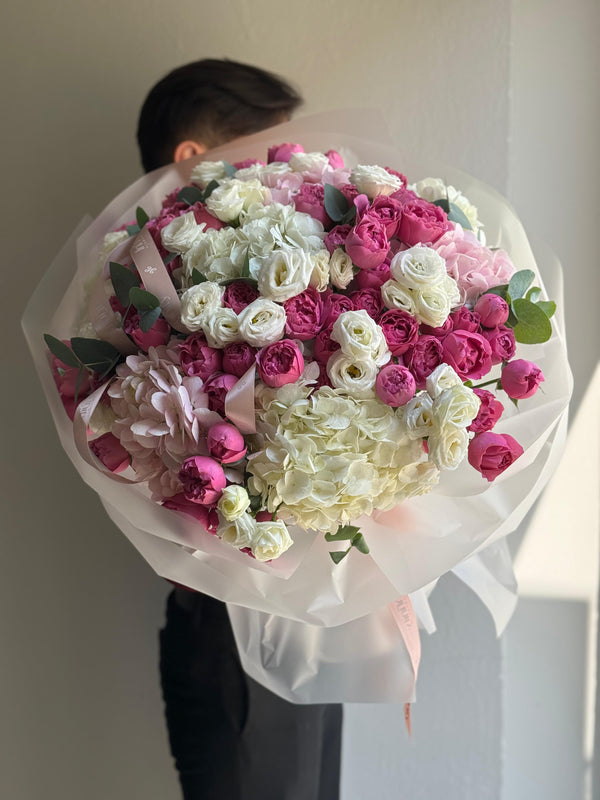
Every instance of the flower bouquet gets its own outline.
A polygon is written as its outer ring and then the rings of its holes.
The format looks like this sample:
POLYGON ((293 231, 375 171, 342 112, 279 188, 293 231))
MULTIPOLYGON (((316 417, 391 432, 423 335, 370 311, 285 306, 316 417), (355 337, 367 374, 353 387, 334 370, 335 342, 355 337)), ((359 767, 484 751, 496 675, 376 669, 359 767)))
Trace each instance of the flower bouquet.
MULTIPOLYGON (((99 493, 108 514, 162 576, 227 601, 245 670, 273 690, 295 702, 411 699, 418 658, 414 610, 427 622, 426 595, 439 576, 454 567, 473 586, 491 567, 476 554, 515 528, 549 476, 564 429, 570 382, 559 313, 547 295, 521 226, 503 200, 472 180, 424 179, 413 163, 388 147, 334 131, 315 134, 302 123, 283 126, 144 178, 116 199, 78 240, 77 272, 67 247, 33 297, 23 322, 63 445, 85 481, 99 493), (304 144, 271 144, 297 130, 304 144), (345 159, 329 143, 358 154, 345 159)), ((499 618, 506 615, 507 598, 495 602, 486 594, 499 618)))

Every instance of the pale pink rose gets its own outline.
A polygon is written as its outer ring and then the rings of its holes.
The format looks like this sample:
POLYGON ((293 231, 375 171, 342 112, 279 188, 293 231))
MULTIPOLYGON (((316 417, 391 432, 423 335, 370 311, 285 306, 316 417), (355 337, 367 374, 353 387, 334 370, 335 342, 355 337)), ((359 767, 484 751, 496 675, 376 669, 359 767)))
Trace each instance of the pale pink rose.
POLYGON ((495 396, 492 392, 484 389, 474 388, 474 392, 480 400, 480 406, 477 415, 467 429, 468 430, 477 433, 491 430, 501 416, 504 410, 504 406, 495 396))
POLYGON ((492 364, 491 349, 490 345, 482 335, 472 332, 457 330, 445 337, 442 342, 443 350, 443 360, 452 367, 462 380, 479 379, 490 371, 492 364))
POLYGON ((344 162, 342 157, 337 151, 330 149, 325 154, 329 161, 330 167, 333 169, 344 169, 344 162))
POLYGON ((183 487, 183 492, 187 500, 203 505, 213 505, 218 501, 227 482, 223 469, 219 463, 212 458, 205 456, 194 456, 184 460, 178 475, 183 487))
POLYGON ((530 397, 537 391, 539 384, 545 380, 541 371, 535 363, 521 359, 516 359, 511 361, 503 368, 501 376, 501 385, 505 392, 513 399, 524 399, 530 397))
POLYGON ((507 321, 509 314, 509 308, 507 302, 501 297, 492 293, 488 293, 482 295, 477 301, 473 310, 480 316, 481 325, 488 328, 493 328, 499 325, 503 325, 507 321))
POLYGON ((263 347, 259 352, 257 359, 259 375, 262 381, 269 386, 278 388, 286 384, 295 382, 300 376, 304 369, 304 358, 298 346, 293 340, 284 339, 263 347))
POLYGON ((255 363, 256 359, 257 350, 245 342, 228 344, 223 351, 223 370, 239 378, 255 363))
POLYGON ((230 423, 222 422, 212 426, 209 430, 207 437, 207 443, 210 455, 218 461, 224 464, 231 464, 241 460, 245 455, 247 450, 243 436, 237 428, 230 423))
POLYGON ((488 431, 476 435, 469 444, 468 451, 468 462, 476 469, 481 472, 486 479, 491 482, 523 454, 523 448, 514 438, 507 434, 499 434, 488 431))
POLYGON ((118 439, 111 433, 106 433, 89 443, 90 448, 94 454, 102 463, 109 470, 114 473, 118 473, 126 469, 129 465, 131 461, 131 457, 128 451, 123 447, 118 439))
POLYGON ((209 346, 202 334, 196 333, 190 335, 178 348, 181 367, 186 375, 195 375, 205 381, 213 375, 221 370, 222 364, 222 354, 220 350, 209 346))
POLYGON ((414 396, 416 389, 416 383, 414 377, 408 368, 397 364, 388 364, 381 369, 376 379, 375 386, 375 390, 378 397, 383 403, 392 407, 399 407, 404 405, 414 396))
POLYGON ((304 149, 301 144, 293 143, 281 143, 283 144, 271 146, 268 150, 268 163, 277 162, 289 162, 290 158, 293 153, 305 153, 304 149))

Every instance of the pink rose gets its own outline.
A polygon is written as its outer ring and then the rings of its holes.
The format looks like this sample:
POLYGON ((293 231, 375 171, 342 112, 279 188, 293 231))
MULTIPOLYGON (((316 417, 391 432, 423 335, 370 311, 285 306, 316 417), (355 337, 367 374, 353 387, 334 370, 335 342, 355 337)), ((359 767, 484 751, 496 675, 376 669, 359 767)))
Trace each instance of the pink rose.
POLYGON ((259 352, 257 360, 259 374, 262 381, 269 386, 280 387, 286 384, 295 382, 303 372, 304 366, 304 359, 297 344, 293 340, 284 339, 263 347, 259 352))
POLYGON ((177 199, 177 197, 182 187, 178 187, 164 198, 161 205, 163 212, 177 216, 188 209, 188 204, 177 199))
POLYGON ((231 308, 237 315, 247 306, 259 297, 259 292, 250 282, 243 280, 238 280, 231 283, 226 286, 223 297, 223 302, 224 306, 231 308))
POLYGON ((398 356, 403 354, 409 350, 416 342, 419 335, 419 326, 417 320, 407 312, 397 309, 390 309, 381 316, 378 323, 384 334, 389 349, 393 356, 398 356))
POLYGON ((225 372, 230 373, 239 378, 255 363, 257 350, 245 342, 231 343, 224 348, 223 353, 222 367, 225 372))
POLYGON ((349 298, 353 304, 355 310, 366 310, 369 315, 373 320, 377 321, 383 310, 383 302, 380 289, 376 288, 366 288, 350 293, 349 298))
POLYGON ((302 145, 293 143, 283 143, 283 144, 271 146, 268 150, 268 155, 267 157, 268 163, 277 162, 289 162, 290 158, 293 153, 301 153, 305 152, 302 145))
POLYGON ((513 437, 507 434, 499 434, 487 431, 476 435, 469 444, 468 451, 468 462, 476 469, 481 472, 486 479, 491 482, 523 454, 523 448, 513 437))
POLYGON ((297 211, 308 214, 319 221, 327 229, 333 225, 333 222, 325 210, 324 203, 324 189, 322 184, 316 183, 303 183, 300 188, 298 193, 293 197, 293 202, 297 211))
POLYGON ((499 325, 503 325, 507 321, 509 314, 509 308, 507 302, 501 297, 492 293, 488 293, 482 295, 477 301, 473 310, 480 315, 481 325, 488 328, 493 328, 499 325))
MULTIPOLYGON (((389 196, 403 205, 417 201, 420 199, 417 194, 410 190, 405 186, 390 195, 389 196)), ((399 172, 398 175, 402 175, 399 172)))
POLYGON ((504 410, 504 406, 495 396, 492 392, 484 389, 475 388, 473 391, 481 401, 478 413, 467 430, 477 433, 491 430, 501 416, 504 410))
POLYGON ((123 331, 128 334, 138 347, 146 353, 150 347, 157 347, 166 344, 170 337, 171 333, 171 328, 169 324, 163 317, 159 317, 149 330, 145 332, 139 327, 140 321, 140 316, 136 311, 130 310, 123 323, 123 331))
POLYGON ((352 226, 348 224, 336 225, 325 235, 324 242, 325 246, 331 255, 338 247, 344 246, 347 237, 350 231, 352 226))
POLYGON ((188 500, 183 492, 162 500, 161 505, 171 510, 175 510, 190 516, 202 524, 205 529, 211 534, 216 535, 219 522, 218 514, 216 509, 188 500))
POLYGON ((404 356, 404 360, 406 365, 410 370, 415 378, 417 388, 421 389, 425 388, 427 376, 443 361, 443 351, 442 344, 439 339, 433 336, 424 335, 420 335, 417 340, 414 346, 407 351, 404 356))
POLYGON ((390 174, 400 179, 404 189, 407 185, 407 179, 405 175, 387 166, 384 169, 390 174))
POLYGON ((392 407, 399 407, 404 405, 414 396, 416 389, 416 384, 415 379, 410 371, 406 367, 396 364, 388 364, 381 369, 376 379, 375 386, 375 390, 378 397, 382 402, 392 407))
POLYGON ((491 347, 483 336, 477 333, 457 330, 446 336, 442 343, 443 347, 443 360, 451 366, 463 380, 472 379, 477 379, 488 373, 492 367, 491 347))
POLYGON ((411 246, 418 244, 432 244, 453 226, 448 222, 446 214, 441 208, 421 199, 417 199, 404 205, 402 211, 402 218, 399 225, 397 235, 402 242, 411 246))
POLYGON ((516 349, 516 345, 515 336, 513 330, 504 325, 500 325, 492 330, 483 329, 481 333, 489 343, 492 351, 492 364, 497 364, 509 360, 514 356, 516 349))
POLYGON ((192 502, 204 505, 212 505, 218 501, 227 482, 223 469, 214 459, 204 456, 193 456, 184 461, 178 474, 180 480, 183 486, 183 492, 186 499, 192 502))
POLYGON ((379 220, 385 226, 388 239, 390 239, 396 235, 402 216, 402 204, 390 197, 385 195, 377 195, 373 201, 369 213, 373 217, 379 220))
POLYGON ((373 269, 365 270, 359 270, 355 278, 355 283, 359 290, 366 289, 380 289, 385 282, 391 279, 391 273, 389 264, 387 260, 373 269))
POLYGON ((205 223, 207 229, 213 229, 218 230, 224 227, 227 224, 217 218, 210 213, 204 204, 198 201, 187 209, 187 211, 192 211, 197 224, 205 223))
POLYGON ((94 454, 102 463, 109 470, 114 473, 118 473, 124 470, 129 466, 131 459, 129 452, 122 446, 118 438, 111 433, 106 433, 89 443, 90 448, 94 454))
POLYGON ((356 197, 359 195, 359 191, 355 185, 350 183, 346 183, 337 187, 342 193, 348 202, 350 206, 352 206, 356 197))
MULTIPOLYGON (((73 421, 77 405, 86 397, 101 386, 96 373, 91 374, 86 370, 82 372, 83 377, 79 381, 79 369, 65 364, 56 357, 52 356, 51 365, 53 377, 67 415, 73 421), (74 401, 77 394, 77 402, 74 401)), ((69 345, 69 340, 63 340, 65 344, 69 345)))
POLYGON ((545 380, 541 371, 535 363, 521 359, 517 359, 509 362, 503 369, 501 376, 501 385, 505 392, 513 399, 524 399, 533 395, 537 390, 540 383, 545 380))
POLYGON ((286 314, 286 334, 290 337, 304 341, 314 338, 322 326, 323 303, 319 293, 314 287, 308 287, 306 290, 286 301, 284 307, 286 314))
POLYGON ((343 313, 354 310, 354 305, 352 301, 348 296, 328 290, 323 293, 322 302, 322 315, 321 319, 323 328, 330 328, 338 317, 343 313))
POLYGON ((207 443, 210 455, 223 464, 231 464, 240 461, 245 455, 247 450, 243 436, 235 426, 229 423, 223 422, 213 425, 209 430, 207 436, 207 443))
POLYGON ((480 328, 480 319, 477 313, 469 310, 466 306, 462 306, 450 315, 453 330, 461 330, 471 332, 478 332, 480 328))
POLYGON ((435 336, 438 338, 443 339, 448 334, 452 332, 453 328, 453 323, 450 315, 444 322, 442 326, 434 328, 428 325, 422 324, 420 329, 422 333, 435 336))
POLYGON ((345 246, 346 251, 355 265, 362 269, 373 269, 385 261, 389 248, 389 243, 384 224, 366 214, 356 226, 351 230, 346 239, 345 246))
POLYGON ((344 169, 344 162, 342 157, 336 150, 330 149, 325 154, 329 160, 329 164, 332 169, 344 169))
MULTIPOLYGON (((320 365, 326 365, 331 355, 335 352, 340 349, 340 344, 332 339, 331 336, 332 327, 328 327, 320 332, 315 339, 313 351, 315 360, 319 362, 320 365)), ((327 379, 327 385, 329 385, 329 379, 327 379)))
POLYGON ((212 375, 220 371, 222 367, 222 354, 220 350, 209 346, 206 341, 203 335, 199 333, 194 333, 187 337, 185 341, 178 346, 179 355, 181 367, 186 375, 191 376, 198 376, 204 381, 208 380, 212 375))
POLYGON ((204 389, 209 399, 209 409, 223 415, 225 414, 224 406, 226 397, 228 393, 237 382, 238 378, 234 375, 225 373, 218 373, 209 378, 205 383, 204 389))

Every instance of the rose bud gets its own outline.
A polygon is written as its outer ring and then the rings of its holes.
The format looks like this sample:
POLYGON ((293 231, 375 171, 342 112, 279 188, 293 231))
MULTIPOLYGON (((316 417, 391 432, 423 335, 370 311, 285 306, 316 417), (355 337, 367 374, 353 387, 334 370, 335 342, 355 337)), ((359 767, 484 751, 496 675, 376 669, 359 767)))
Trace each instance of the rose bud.
POLYGON ((118 473, 124 470, 129 466, 131 459, 130 454, 121 444, 118 438, 109 432, 102 435, 88 444, 94 454, 102 463, 109 470, 114 473, 118 473))
POLYGON ((509 314, 509 308, 507 302, 501 297, 492 293, 488 293, 481 296, 477 301, 473 310, 480 316, 482 326, 489 328, 493 328, 499 325, 503 325, 507 321, 509 314))
POLYGON ((240 342, 227 345, 224 349, 222 362, 223 370, 239 378, 255 363, 257 350, 245 342, 240 342))
POLYGON ((342 157, 336 150, 330 149, 324 154, 328 157, 329 164, 332 169, 344 169, 344 162, 342 157))
POLYGON ((156 347, 166 344, 170 337, 171 333, 171 328, 169 324, 163 317, 159 317, 149 330, 144 332, 139 326, 140 318, 137 312, 132 313, 130 312, 125 319, 123 323, 123 331, 128 334, 138 347, 146 353, 150 347, 156 347))
POLYGON ((517 359, 510 362, 503 368, 501 376, 501 385, 505 392, 513 399, 524 399, 530 397, 536 392, 539 385, 544 380, 544 376, 538 366, 532 362, 521 359, 517 359))
POLYGON ((226 397, 228 393, 238 381, 237 376, 225 373, 221 373, 212 376, 205 384, 204 388, 209 399, 209 406, 210 410, 215 411, 224 416, 224 406, 226 397))
POLYGON ((289 162, 290 158, 293 153, 301 153, 305 152, 302 145, 293 143, 281 143, 283 144, 271 146, 268 150, 268 154, 267 157, 268 163, 277 162, 289 162))
POLYGON ((197 333, 189 336, 183 343, 178 346, 180 364, 185 374, 189 376, 198 376, 204 381, 208 380, 213 374, 221 371, 222 363, 222 354, 220 350, 209 346, 202 334, 197 333))
POLYGON ((260 351, 257 359, 259 375, 261 379, 266 385, 277 388, 289 383, 295 382, 300 376, 304 369, 304 358, 298 346, 293 340, 284 339, 263 347, 260 351))
POLYGON ((346 239, 345 246, 346 251, 355 265, 362 269, 373 269, 385 261, 389 248, 389 243, 384 224, 366 214, 358 224, 351 230, 346 239))
POLYGON ((395 364, 388 364, 381 369, 375 381, 375 390, 378 397, 385 404, 392 407, 399 407, 404 405, 414 396, 416 389, 416 385, 414 377, 408 368, 395 364))
POLYGON ((474 388, 474 392, 480 400, 480 406, 477 415, 473 420, 467 430, 477 433, 491 430, 494 426, 504 411, 504 406, 495 396, 492 392, 484 389, 474 388))
POLYGON ((457 330, 445 337, 442 342, 444 359, 463 380, 472 379, 479 379, 490 371, 492 364, 492 353, 490 345, 481 334, 457 330))
POLYGON ((178 474, 180 480, 183 486, 183 491, 187 500, 204 505, 212 505, 218 501, 227 482, 223 469, 214 459, 204 456, 193 456, 184 461, 178 474))
POLYGON ((210 455, 223 464, 230 464, 239 461, 245 456, 247 448, 246 448, 243 436, 235 426, 225 422, 214 424, 209 430, 207 436, 207 443, 210 455))
POLYGON ((515 461, 519 457, 523 454, 523 448, 513 437, 507 434, 499 434, 487 431, 476 435, 469 444, 468 451, 468 462, 476 469, 489 481, 492 481, 515 461))
POLYGON ((516 349, 516 342, 513 330, 504 325, 500 325, 492 329, 483 329, 482 334, 488 341, 492 350, 492 364, 494 365, 510 359, 514 356, 516 349))

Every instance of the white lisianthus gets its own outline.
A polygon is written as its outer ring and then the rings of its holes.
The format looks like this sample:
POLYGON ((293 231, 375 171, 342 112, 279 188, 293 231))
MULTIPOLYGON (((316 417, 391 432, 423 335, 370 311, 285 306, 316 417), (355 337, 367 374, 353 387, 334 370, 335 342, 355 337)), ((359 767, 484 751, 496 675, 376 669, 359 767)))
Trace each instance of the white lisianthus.
POLYGON ((207 281, 191 287, 185 291, 181 298, 181 321, 186 328, 191 331, 200 331, 203 325, 216 310, 222 307, 222 299, 225 289, 214 282, 207 281))
POLYGON ((312 152, 310 153, 292 153, 288 162, 289 168, 294 172, 301 173, 305 181, 312 183, 317 183, 321 181, 324 172, 329 166, 329 160, 325 154, 318 152, 312 152))
POLYGON ((321 293, 326 290, 329 284, 330 272, 330 257, 328 249, 322 249, 316 254, 312 256, 313 269, 310 276, 309 285, 321 293))
POLYGON ((203 161, 196 165, 191 172, 190 181, 203 189, 212 181, 221 181, 227 177, 224 161, 203 161))
POLYGON ((210 229, 200 234, 193 245, 182 257, 184 272, 184 285, 188 286, 192 284, 192 275, 194 268, 211 281, 216 281, 238 277, 241 273, 248 245, 247 241, 239 229, 226 226, 220 230, 210 229))
POLYGON ((434 399, 444 391, 458 385, 462 385, 462 380, 450 365, 442 363, 435 368, 426 379, 426 389, 430 396, 434 399))
POLYGON ((447 292, 442 284, 438 284, 419 290, 412 291, 412 295, 415 307, 413 314, 418 321, 435 328, 443 325, 450 313, 451 309, 451 304, 447 292))
POLYGON ((434 427, 433 402, 427 392, 423 391, 413 396, 406 404, 398 409, 397 412, 405 424, 409 438, 414 439, 419 439, 429 436, 434 427))
POLYGON ((256 255, 265 255, 274 248, 299 248, 312 253, 317 253, 323 248, 324 230, 322 223, 304 212, 297 212, 293 205, 284 205, 280 203, 273 203, 264 206, 253 207, 249 212, 243 212, 240 218, 240 227, 249 244, 251 252, 256 255))
POLYGON ((432 203, 441 199, 446 199, 451 203, 455 205, 464 213, 468 220, 474 233, 477 235, 482 225, 478 218, 478 209, 469 201, 470 200, 452 185, 446 185, 441 179, 429 177, 424 179, 409 187, 420 197, 432 203))
POLYGON ((120 244, 128 239, 129 235, 125 229, 120 231, 111 231, 105 235, 98 254, 97 265, 98 270, 103 268, 111 252, 120 244))
POLYGON ((248 211, 253 204, 263 205, 270 202, 270 191, 257 180, 242 181, 232 178, 223 181, 206 200, 206 206, 209 212, 224 222, 231 223, 237 220, 243 211, 248 211))
POLYGON ((258 288, 262 296, 270 300, 282 303, 304 291, 308 287, 314 264, 310 254, 299 248, 275 250, 261 264, 258 276, 258 288))
POLYGON ((225 542, 239 549, 251 546, 253 539, 255 535, 256 523, 255 519, 249 514, 245 512, 234 519, 229 521, 223 516, 217 529, 217 535, 225 542))
POLYGON ((385 306, 390 309, 397 309, 405 311, 414 316, 415 310, 415 303, 411 292, 395 280, 391 279, 383 284, 381 288, 382 299, 385 306))
POLYGON ((391 356, 383 331, 374 321, 364 309, 341 313, 332 326, 331 338, 340 344, 342 353, 351 358, 372 360, 376 366, 382 366, 390 360, 391 356))
POLYGON ((354 276, 353 263, 351 258, 342 248, 338 247, 334 251, 331 256, 329 264, 330 270, 331 281, 333 285, 340 289, 345 289, 352 280, 354 276))
POLYGON ((402 188, 402 181, 396 176, 389 173, 382 167, 375 165, 357 165, 352 171, 350 175, 350 182, 355 185, 360 193, 365 194, 371 199, 379 195, 389 195, 402 188))
POLYGON ((441 428, 435 427, 430 434, 428 441, 429 458, 440 470, 455 470, 464 459, 468 450, 469 437, 467 431, 463 428, 456 427, 452 425, 448 425, 441 428))
POLYGON ((443 281, 447 275, 445 261, 434 249, 421 245, 417 245, 407 250, 396 253, 390 264, 390 270, 394 279, 409 289, 423 289, 428 288, 443 281))
POLYGON ((374 360, 368 357, 362 358, 346 354, 340 350, 331 355, 326 365, 327 374, 334 388, 341 389, 353 397, 374 397, 373 389, 379 370, 374 360))
POLYGON ((284 308, 271 300, 260 297, 252 302, 239 313, 239 330, 241 338, 249 344, 255 347, 261 347, 279 340, 283 337, 286 320, 286 314, 284 308))
POLYGON ((293 543, 286 525, 283 521, 279 520, 270 521, 256 522, 252 538, 251 547, 252 553, 257 560, 262 562, 272 560, 277 558, 285 552, 293 543))
POLYGON ((433 401, 433 413, 437 427, 445 428, 450 425, 462 428, 468 427, 477 415, 481 402, 472 389, 460 383, 442 391, 433 401))
POLYGON ((245 487, 240 485, 230 484, 224 488, 221 497, 218 502, 217 507, 218 511, 226 521, 231 522, 242 516, 246 512, 250 505, 250 499, 247 491, 245 487))
POLYGON ((195 219, 194 212, 190 211, 171 221, 161 232, 162 243, 167 251, 182 254, 186 253, 194 244, 206 227, 204 223, 198 225, 195 219))
POLYGON ((231 308, 221 307, 212 312, 204 322, 202 328, 209 346, 216 348, 223 348, 227 345, 240 341, 239 324, 238 316, 231 308))

